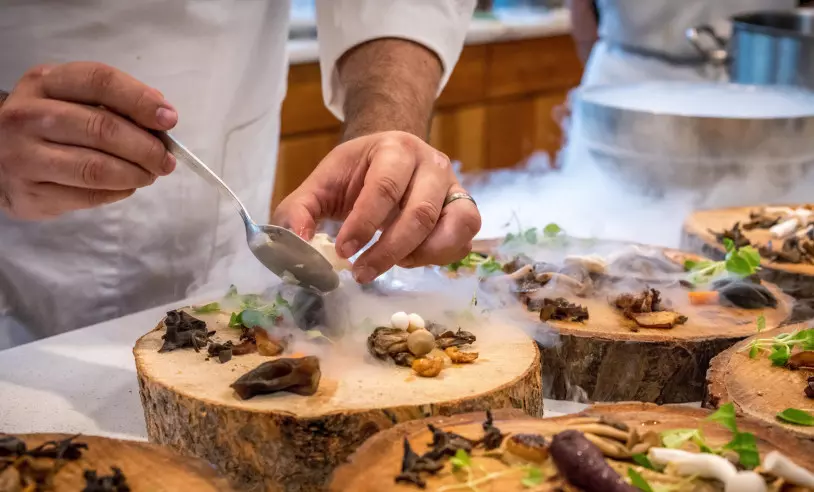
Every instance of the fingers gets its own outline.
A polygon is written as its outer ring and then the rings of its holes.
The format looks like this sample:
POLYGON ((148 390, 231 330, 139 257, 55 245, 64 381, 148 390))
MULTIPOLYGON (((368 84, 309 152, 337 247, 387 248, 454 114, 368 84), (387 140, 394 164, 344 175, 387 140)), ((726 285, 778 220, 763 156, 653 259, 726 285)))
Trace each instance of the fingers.
POLYGON ((369 282, 401 261, 422 244, 435 228, 440 216, 444 200, 453 178, 449 161, 443 154, 433 151, 423 154, 408 190, 402 211, 384 231, 378 241, 357 260, 354 270, 357 281, 364 283, 369 282))
POLYGON ((178 120, 177 112, 163 97, 160 92, 146 85, 127 74, 104 64, 89 62, 73 62, 52 67, 42 75, 42 89, 45 97, 95 106, 104 106, 121 115, 131 119, 143 127, 158 130, 168 130, 175 126, 178 120))
POLYGON ((337 237, 339 254, 345 258, 352 256, 371 240, 376 231, 380 229, 393 211, 397 211, 418 164, 418 159, 415 152, 405 150, 403 142, 392 142, 375 147, 367 158, 370 162, 369 168, 365 176, 363 186, 337 237))
POLYGON ((159 139, 124 118, 104 109, 68 103, 61 101, 39 101, 35 107, 42 116, 33 119, 31 124, 35 126, 32 130, 48 141, 61 144, 97 149, 106 153, 137 165, 150 173, 161 176, 170 174, 175 168, 176 160, 166 149, 159 139))
POLYGON ((20 196, 15 196, 12 202, 11 215, 17 218, 25 220, 39 220, 53 218, 70 211, 92 208, 122 200, 132 195, 136 190, 96 190, 73 187, 50 183, 41 183, 32 187, 20 196))
POLYGON ((51 183, 74 187, 98 190, 125 191, 148 186, 156 180, 157 176, 131 163, 92 149, 54 144, 44 144, 34 148, 34 154, 30 157, 40 165, 30 167, 26 175, 32 181, 40 183, 51 183))
MULTIPOLYGON (((442 211, 441 216, 435 228, 425 241, 398 265, 407 268, 430 265, 443 265, 455 262, 466 256, 471 251, 472 240, 479 231, 481 226, 481 217, 474 203, 465 199, 458 199, 448 204, 442 211)), ((459 185, 451 187, 450 193, 465 192, 459 185)))
POLYGON ((274 211, 272 216, 271 223, 277 225, 287 228, 293 231, 304 240, 309 241, 313 238, 316 230, 316 220, 322 216, 319 203, 312 194, 299 194, 295 193, 287 197, 274 211))

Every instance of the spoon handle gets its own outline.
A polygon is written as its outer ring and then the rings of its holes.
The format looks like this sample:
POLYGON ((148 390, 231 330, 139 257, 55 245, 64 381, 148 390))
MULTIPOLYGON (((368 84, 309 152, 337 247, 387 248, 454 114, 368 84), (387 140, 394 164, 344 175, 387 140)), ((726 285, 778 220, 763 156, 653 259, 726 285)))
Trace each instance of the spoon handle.
POLYGON ((164 144, 169 152, 189 166, 194 172, 214 186, 221 192, 221 194, 232 201, 247 226, 254 224, 247 210, 240 200, 235 194, 223 181, 220 177, 216 174, 197 157, 175 138, 168 133, 156 131, 154 133, 164 144))

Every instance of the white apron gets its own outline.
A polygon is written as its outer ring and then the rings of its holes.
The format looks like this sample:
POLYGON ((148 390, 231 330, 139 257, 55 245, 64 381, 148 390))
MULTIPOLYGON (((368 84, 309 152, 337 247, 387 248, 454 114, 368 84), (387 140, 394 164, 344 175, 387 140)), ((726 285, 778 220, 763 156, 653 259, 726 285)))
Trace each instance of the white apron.
MULTIPOLYGON (((268 220, 279 134, 280 106, 285 94, 287 67, 286 47, 290 4, 289 0, 3 0, 0 11, 0 88, 10 89, 27 68, 37 64, 89 60, 110 64, 159 89, 179 111, 180 121, 173 133, 229 184, 260 223, 268 220)), ((202 284, 228 283, 234 255, 249 256, 242 223, 230 203, 180 163, 176 171, 124 201, 94 210, 76 212, 48 222, 18 222, 0 215, 0 349, 184 298, 202 284)), ((337 57, 357 43, 388 35, 412 39, 434 49, 445 65, 445 81, 458 58, 475 0, 418 0, 407 5, 399 0, 318 0, 318 24, 325 93, 330 109, 339 116, 343 94, 333 73, 337 57)))

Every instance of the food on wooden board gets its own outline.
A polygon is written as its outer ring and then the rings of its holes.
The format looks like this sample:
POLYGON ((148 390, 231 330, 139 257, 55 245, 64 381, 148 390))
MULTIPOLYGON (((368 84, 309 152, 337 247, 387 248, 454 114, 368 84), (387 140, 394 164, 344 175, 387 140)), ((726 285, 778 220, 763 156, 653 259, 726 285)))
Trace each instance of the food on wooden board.
MULTIPOLYGON (((0 435, 0 492, 31 492, 55 489, 58 484, 60 471, 68 461, 80 461, 84 451, 88 449, 88 444, 76 440, 79 434, 59 441, 48 441, 30 450, 22 439, 11 435, 0 435)), ((113 467, 111 476, 100 476, 96 470, 86 469, 84 473, 86 485, 82 492, 130 492, 126 478, 120 469, 113 467)))
POLYGON ((797 490, 801 487, 814 487, 814 474, 793 462, 778 451, 771 451, 761 460, 755 435, 739 430, 732 404, 727 404, 705 420, 723 425, 731 434, 731 440, 720 447, 708 442, 700 428, 671 429, 659 432, 631 426, 601 417, 577 417, 566 420, 546 433, 503 433, 495 424, 489 411, 483 426, 483 437, 474 439, 428 425, 433 437, 428 451, 422 455, 416 454, 406 436, 403 442, 403 457, 400 470, 393 470, 395 483, 406 483, 422 489, 427 487, 430 477, 454 477, 460 483, 440 486, 438 491, 489 489, 497 481, 506 486, 516 479, 517 487, 545 491, 569 490, 588 492, 660 490, 697 492, 718 491, 759 492, 797 490))
POLYGON ((321 372, 318 358, 313 355, 299 358, 281 358, 265 362, 236 380, 231 386, 241 399, 246 400, 258 395, 269 394, 283 391, 305 396, 310 396, 316 393, 321 377, 321 372))
POLYGON ((555 299, 543 298, 541 304, 538 304, 531 299, 528 305, 529 309, 535 310, 539 305, 540 315, 540 321, 547 321, 552 320, 578 322, 587 320, 589 316, 587 308, 569 302, 565 299, 561 297, 555 299))
POLYGON ((454 364, 474 362, 478 356, 478 352, 464 352, 458 348, 475 343, 476 336, 459 328, 455 333, 436 323, 427 323, 417 314, 406 315, 402 312, 397 312, 391 318, 391 327, 378 327, 368 336, 367 347, 370 354, 379 359, 386 360, 391 359, 398 365, 412 368, 421 377, 436 377, 445 367, 445 358, 454 364))
POLYGON ((722 243, 727 239, 733 241, 737 247, 750 246, 750 240, 742 231, 768 230, 771 239, 765 244, 760 244, 757 249, 762 257, 774 262, 798 264, 814 264, 814 207, 810 206, 800 207, 767 207, 750 212, 750 220, 742 225, 738 222, 730 229, 718 232, 710 231, 715 237, 718 242, 722 243))
MULTIPOLYGON (((770 338, 756 338, 742 348, 741 352, 748 351, 749 358, 754 359, 765 353, 773 366, 784 367, 790 370, 814 370, 814 328, 798 330, 787 333, 782 333, 770 338)), ((814 377, 808 377, 803 392, 809 398, 814 398, 814 377)), ((760 318, 758 322, 758 331, 762 330, 765 325, 765 319, 760 318)))

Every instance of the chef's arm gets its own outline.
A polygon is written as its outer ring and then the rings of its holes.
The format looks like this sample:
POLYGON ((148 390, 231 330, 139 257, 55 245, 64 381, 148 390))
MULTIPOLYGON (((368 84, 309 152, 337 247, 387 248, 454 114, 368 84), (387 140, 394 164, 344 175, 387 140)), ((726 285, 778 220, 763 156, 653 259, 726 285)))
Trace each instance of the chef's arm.
POLYGON ((567 0, 566 4, 570 10, 570 14, 572 26, 572 37, 576 45, 578 55, 583 63, 586 63, 594 44, 598 38, 598 24, 597 13, 592 0, 567 0))
POLYGON ((326 105, 344 124, 343 140, 380 131, 399 130, 415 134, 424 140, 428 137, 430 119, 434 100, 444 87, 459 57, 475 5, 474 0, 317 0, 317 15, 323 94, 326 105))

